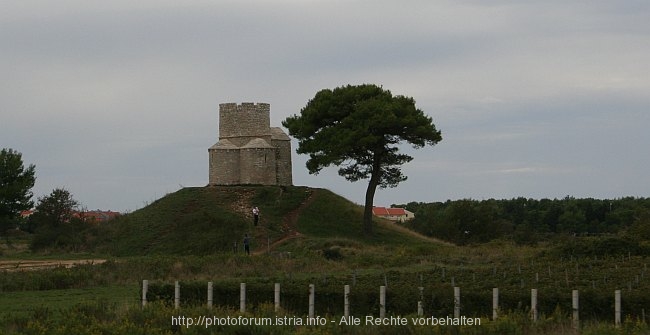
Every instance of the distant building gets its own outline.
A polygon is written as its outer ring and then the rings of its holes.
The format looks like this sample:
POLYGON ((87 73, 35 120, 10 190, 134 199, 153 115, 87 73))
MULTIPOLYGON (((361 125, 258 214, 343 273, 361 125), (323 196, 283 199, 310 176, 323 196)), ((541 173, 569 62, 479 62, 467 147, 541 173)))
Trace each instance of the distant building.
POLYGON ((73 215, 80 218, 86 222, 95 222, 97 223, 102 222, 106 222, 112 220, 121 215, 122 214, 118 212, 108 211, 95 210, 91 211, 75 212, 73 215))
POLYGON ((395 208, 377 207, 373 207, 373 215, 393 221, 404 222, 412 219, 416 216, 411 212, 402 208, 395 208))
POLYGON ((20 212, 20 214, 21 218, 25 219, 32 215, 32 214, 36 211, 32 209, 30 210, 24 210, 20 212))
MULTIPOLYGON (((112 211, 107 211, 95 210, 93 211, 73 211, 72 215, 83 220, 87 222, 106 222, 116 218, 121 215, 121 213, 112 211)), ((30 210, 25 210, 20 212, 20 216, 24 219, 26 219, 36 212, 35 208, 30 210)))

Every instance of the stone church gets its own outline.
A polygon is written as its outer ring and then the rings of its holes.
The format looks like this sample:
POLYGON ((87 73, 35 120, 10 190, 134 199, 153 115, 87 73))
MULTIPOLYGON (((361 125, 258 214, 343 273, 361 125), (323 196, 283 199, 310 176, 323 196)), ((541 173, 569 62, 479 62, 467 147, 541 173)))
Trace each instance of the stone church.
POLYGON ((279 127, 270 127, 270 105, 266 103, 224 103, 219 105, 219 141, 208 149, 209 157, 209 185, 232 185, 247 184, 270 185, 292 185, 291 145, 289 136, 279 127))

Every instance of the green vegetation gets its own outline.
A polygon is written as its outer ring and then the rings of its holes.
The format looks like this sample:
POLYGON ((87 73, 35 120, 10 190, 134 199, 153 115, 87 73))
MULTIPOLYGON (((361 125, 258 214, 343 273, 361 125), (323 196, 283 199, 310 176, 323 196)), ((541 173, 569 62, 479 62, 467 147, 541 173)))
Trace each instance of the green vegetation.
POLYGON ((395 187, 407 178, 401 171, 401 166, 414 158, 403 152, 399 145, 408 143, 414 148, 421 148, 427 145, 434 145, 443 139, 433 123, 432 119, 416 108, 414 99, 399 95, 393 96, 391 92, 376 85, 364 84, 355 86, 349 85, 319 91, 301 110, 300 115, 293 115, 282 121, 290 134, 299 141, 298 153, 310 155, 306 165, 311 174, 316 174, 325 167, 332 165, 339 166, 338 174, 350 181, 369 180, 366 192, 363 219, 363 233, 371 236, 374 230, 372 212, 374 197, 377 188, 395 187))
MULTIPOLYGON (((116 221, 95 227, 93 234, 87 235, 82 250, 95 254, 56 254, 57 250, 49 249, 47 254, 28 252, 17 245, 31 243, 29 236, 20 235, 0 259, 10 264, 19 258, 54 259, 104 256, 109 259, 101 264, 28 271, 7 270, 0 273, 0 333, 7 334, 223 334, 259 333, 292 334, 376 334, 571 334, 571 290, 580 289, 581 329, 582 334, 647 334, 650 330, 643 315, 650 311, 648 260, 646 254, 631 249, 625 236, 618 234, 584 237, 569 235, 550 242, 542 238, 535 244, 519 244, 506 237, 459 247, 407 231, 404 227, 377 219, 375 234, 369 237, 361 232, 363 208, 327 190, 298 187, 232 186, 182 189, 116 221), (387 315, 415 316, 417 301, 422 301, 425 315, 441 317, 453 314, 453 286, 461 287, 461 316, 482 318, 482 326, 449 327, 393 326, 259 326, 180 327, 171 325, 171 316, 217 316, 276 317, 273 307, 273 285, 276 281, 282 285, 282 309, 278 315, 302 318, 307 314, 308 284, 316 285, 316 314, 332 320, 341 318, 343 305, 343 285, 351 285, 351 311, 353 316, 379 315, 379 286, 387 285, 387 315), (613 297, 616 289, 622 290, 624 324, 614 328, 613 297), (233 242, 240 242, 244 232, 253 235, 253 254, 249 256, 232 250, 233 242), (531 288, 538 288, 540 321, 533 323, 529 318, 531 288), (500 312, 498 321, 490 321, 492 287, 500 288, 500 312), (239 285, 242 281, 248 284, 247 313, 239 314, 239 285), (214 282, 215 308, 207 311, 205 303, 208 280, 214 282), (143 279, 149 280, 148 306, 142 310, 140 285, 143 279), (181 309, 173 310, 174 281, 181 283, 181 309), (254 204, 262 210, 260 226, 253 226, 250 210, 254 204), (622 248, 630 249, 624 252, 599 252, 622 248)), ((645 243, 641 238, 626 237, 641 247, 645 243)))
POLYGON ((33 202, 31 201, 32 195, 32 188, 35 182, 35 166, 31 165, 25 168, 22 159, 22 154, 12 149, 7 149, 3 148, 0 152, 0 235, 4 235, 7 230, 18 225, 20 221, 20 211, 31 209, 33 202))
MULTIPOLYGON (((507 243, 468 249, 464 247, 446 247, 427 255, 418 254, 417 249, 373 246, 354 255, 346 252, 340 261, 327 260, 316 250, 283 258, 276 255, 247 256, 243 255, 128 257, 98 265, 20 273, 12 272, 3 274, 0 299, 0 332, 8 334, 59 334, 68 333, 89 334, 96 332, 112 334, 121 332, 134 333, 165 334, 172 332, 171 317, 180 315, 197 317, 202 315, 221 316, 275 317, 272 306, 274 281, 282 284, 282 311, 277 315, 304 318, 307 310, 307 285, 316 284, 316 314, 331 319, 339 319, 342 313, 342 285, 351 284, 351 311, 354 316, 378 315, 378 287, 387 283, 387 315, 415 316, 415 304, 420 299, 417 287, 423 286, 425 315, 445 316, 453 313, 452 279, 461 289, 462 315, 481 317, 482 327, 462 327, 462 334, 571 334, 570 307, 571 289, 580 289, 582 333, 645 334, 650 330, 642 320, 641 310, 649 305, 646 293, 650 288, 647 279, 634 280, 644 271, 646 259, 638 257, 619 259, 556 259, 537 256, 538 248, 521 248, 507 243), (624 324, 618 329, 613 327, 613 289, 622 289, 624 324), (534 324, 528 317, 531 287, 539 288, 541 320, 534 324), (491 321, 491 287, 499 287, 501 312, 498 321, 491 321), (248 283, 247 314, 238 313, 239 282, 248 283), (141 310, 139 286, 142 279, 150 279, 148 308, 141 310), (206 281, 214 281, 215 307, 212 311, 205 308, 206 281), (181 283, 181 310, 173 310, 173 284, 176 279, 181 283), (41 283, 51 283, 40 287, 43 291, 31 290, 41 283)), ((329 324, 323 327, 247 327, 226 326, 209 328, 193 327, 181 331, 186 334, 259 332, 287 334, 320 332, 326 334, 348 333, 355 334, 383 333, 454 334, 458 327, 342 327, 329 324)))
POLYGON ((302 233, 314 238, 337 239, 348 239, 352 244, 361 242, 370 244, 391 245, 396 246, 409 243, 421 244, 423 242, 418 238, 404 234, 396 234, 394 228, 390 226, 378 224, 374 235, 370 236, 365 235, 362 230, 362 224, 359 219, 363 214, 363 208, 351 203, 346 199, 327 190, 320 190, 317 194, 317 199, 303 209, 298 220, 298 230, 302 233))
MULTIPOLYGON (((614 290, 622 289, 623 302, 622 307, 626 314, 639 319, 643 318, 643 310, 649 301, 645 294, 650 288, 650 284, 645 280, 637 282, 635 278, 643 271, 642 259, 633 259, 620 262, 611 259, 602 261, 591 261, 585 260, 554 263, 549 274, 550 262, 544 261, 536 263, 499 264, 492 267, 464 266, 448 264, 430 264, 423 266, 394 267, 382 269, 367 268, 363 271, 325 272, 319 274, 281 275, 227 279, 219 280, 214 286, 216 304, 237 308, 239 300, 239 283, 245 280, 248 293, 247 305, 252 306, 273 302, 273 282, 282 283, 282 307, 297 315, 307 313, 308 287, 310 283, 316 286, 318 304, 317 311, 322 315, 343 315, 343 285, 352 285, 350 296, 351 308, 355 315, 379 315, 379 286, 387 285, 387 312, 391 315, 404 315, 416 312, 417 301, 422 300, 426 312, 430 315, 453 315, 453 286, 461 287, 462 314, 469 317, 485 317, 491 315, 492 287, 500 288, 500 305, 503 310, 530 310, 530 290, 535 287, 539 292, 538 309, 545 315, 562 312, 568 316, 571 309, 571 290, 576 289, 580 290, 581 313, 584 320, 606 320, 613 322, 613 304, 614 290), (606 268, 611 263, 618 264, 616 268, 606 268), (423 296, 419 295, 419 287, 423 287, 423 296)), ((183 305, 205 305, 207 290, 206 281, 181 281, 183 305)), ((152 300, 173 301, 174 293, 173 282, 152 282, 149 290, 152 300)))
POLYGON ((544 199, 538 200, 522 198, 507 200, 496 200, 492 199, 480 201, 468 199, 433 203, 418 203, 414 202, 401 206, 415 213, 415 219, 404 225, 427 236, 434 236, 460 245, 482 243, 497 239, 508 239, 520 244, 533 244, 545 241, 561 241, 567 237, 604 237, 607 241, 592 250, 600 252, 601 256, 630 251, 639 254, 647 254, 650 250, 647 243, 650 239, 650 198, 625 198, 609 200, 587 199, 578 199, 567 197, 563 199, 544 199))
MULTIPOLYGON (((318 326, 272 325, 255 325, 251 326, 233 325, 193 326, 181 325, 189 317, 193 318, 192 322, 198 322, 201 316, 208 316, 213 320, 217 318, 243 318, 294 319, 295 316, 285 311, 275 312, 272 305, 268 304, 261 305, 254 313, 242 313, 232 308, 217 307, 210 309, 203 307, 190 307, 175 311, 172 306, 159 303, 149 304, 146 309, 94 302, 80 304, 61 313, 64 318, 53 319, 49 310, 40 310, 27 317, 12 320, 5 334, 54 334, 58 335, 77 334, 257 334, 421 334, 441 335, 446 334, 466 334, 507 335, 524 334, 528 335, 547 334, 575 334, 570 322, 561 315, 554 315, 552 319, 531 323, 525 313, 510 313, 493 322, 481 318, 481 326, 413 326, 410 320, 418 317, 412 314, 402 316, 409 320, 408 326, 356 326, 340 325, 336 322, 318 326), (172 325, 174 317, 176 324, 172 325)), ((644 324, 628 319, 619 328, 603 323, 587 323, 581 330, 583 334, 647 334, 649 328, 644 324)), ((302 322, 306 322, 305 318, 300 318, 302 322)))
POLYGON ((235 243, 240 244, 245 233, 251 233, 258 245, 269 238, 278 239, 283 233, 283 220, 289 212, 296 209, 309 194, 308 189, 303 187, 233 187, 185 188, 164 197, 144 208, 119 218, 102 228, 97 239, 90 248, 103 253, 108 253, 120 256, 153 254, 194 255, 205 255, 223 252, 231 252, 235 243), (253 230, 250 210, 254 204, 262 209, 262 227, 253 230))
POLYGON ((75 252, 79 251, 83 244, 85 236, 94 228, 92 224, 87 224, 81 217, 74 215, 79 203, 72 196, 70 192, 61 188, 56 188, 48 195, 40 198, 33 214, 28 218, 25 226, 26 230, 34 233, 30 247, 33 250, 42 250, 51 248, 59 250, 67 250, 75 252))
POLYGON ((46 311, 56 312, 74 307, 77 305, 91 302, 110 305, 115 304, 132 306, 133 304, 138 302, 138 295, 139 287, 136 285, 113 285, 111 286, 104 286, 36 291, 31 290, 25 291, 20 291, 4 292, 0 297, 0 315, 27 316, 31 315, 37 311, 46 311))
POLYGON ((362 232, 361 218, 363 214, 363 208, 327 190, 302 187, 248 186, 222 187, 186 188, 167 195, 148 206, 100 227, 86 250, 119 256, 152 255, 207 255, 232 251, 236 242, 241 250, 241 242, 245 232, 252 236, 252 247, 259 252, 265 251, 268 244, 288 239, 286 243, 280 243, 277 249, 288 251, 296 246, 293 240, 297 231, 307 244, 312 244, 324 239, 331 245, 333 240, 342 240, 360 247, 366 244, 373 245, 431 244, 425 238, 395 233, 396 226, 379 223, 374 236, 365 236, 362 232), (261 225, 253 227, 251 209, 255 205, 261 209, 261 225))

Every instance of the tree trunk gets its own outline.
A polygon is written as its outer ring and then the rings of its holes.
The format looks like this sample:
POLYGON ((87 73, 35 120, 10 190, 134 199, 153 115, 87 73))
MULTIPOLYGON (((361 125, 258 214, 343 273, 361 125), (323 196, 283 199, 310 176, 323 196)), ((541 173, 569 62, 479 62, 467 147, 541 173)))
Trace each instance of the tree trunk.
POLYGON ((380 177, 380 168, 373 169, 366 193, 365 202, 363 222, 363 233, 367 236, 371 236, 373 233, 373 224, 372 220, 373 216, 372 211, 374 201, 374 197, 376 189, 379 183, 380 177))

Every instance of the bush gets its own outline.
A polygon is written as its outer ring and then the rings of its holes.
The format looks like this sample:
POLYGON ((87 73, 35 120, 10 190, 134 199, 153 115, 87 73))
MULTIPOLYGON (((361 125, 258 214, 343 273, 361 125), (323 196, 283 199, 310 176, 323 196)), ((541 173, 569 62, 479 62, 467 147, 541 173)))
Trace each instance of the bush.
POLYGON ((650 254, 650 250, 644 245, 643 246, 637 241, 625 237, 613 236, 591 237, 578 237, 567 238, 561 241, 555 246, 554 251, 558 256, 595 257, 614 256, 626 256, 630 255, 641 256, 646 256, 650 254))
POLYGON ((323 257, 324 257, 329 260, 340 260, 344 257, 343 256, 340 251, 340 248, 336 247, 331 247, 322 250, 323 257))

